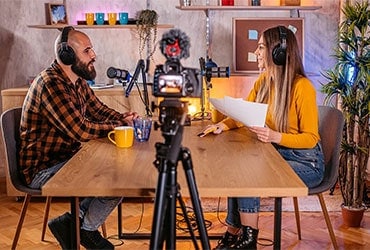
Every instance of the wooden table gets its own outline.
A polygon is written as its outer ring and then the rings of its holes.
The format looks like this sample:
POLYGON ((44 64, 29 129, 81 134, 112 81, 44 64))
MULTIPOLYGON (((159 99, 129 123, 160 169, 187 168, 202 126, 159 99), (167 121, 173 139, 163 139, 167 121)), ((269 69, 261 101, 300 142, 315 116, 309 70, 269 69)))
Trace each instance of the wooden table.
MULTIPOLYGON (((185 127, 182 146, 190 148, 197 187, 200 197, 251 197, 255 196, 264 197, 275 197, 275 221, 274 244, 275 248, 280 249, 281 213, 281 197, 304 196, 308 194, 308 190, 305 185, 271 144, 258 141, 245 127, 225 132, 219 135, 211 135, 201 138, 197 135, 207 123, 203 121, 192 122, 191 127, 185 127)), ((153 130, 149 142, 134 142, 133 147, 126 149, 117 148, 105 138, 86 142, 82 148, 42 189, 42 194, 46 196, 69 196, 73 197, 102 196, 154 197, 158 178, 158 170, 154 167, 153 162, 156 158, 155 142, 165 142, 161 132, 153 130)), ((181 194, 185 196, 189 195, 185 174, 180 163, 178 167, 178 182, 181 187, 181 194)))
MULTIPOLYGON (((136 87, 132 89, 129 97, 125 98, 125 90, 120 86, 116 86, 112 88, 102 89, 93 89, 98 98, 108 106, 120 112, 124 112, 132 110, 134 106, 136 111, 141 115, 145 115, 145 108, 142 103, 141 98, 138 91, 136 87)), ((28 86, 23 86, 25 87, 13 88, 1 90, 2 104, 2 111, 12 108, 17 107, 21 107, 23 103, 28 90, 28 86)), ((4 164, 5 160, 5 155, 3 155, 2 144, 0 144, 0 177, 5 175, 6 179, 6 188, 8 196, 23 196, 24 194, 16 189, 11 182, 8 174, 4 164)), ((157 100, 151 94, 151 88, 148 89, 150 102, 157 100)))

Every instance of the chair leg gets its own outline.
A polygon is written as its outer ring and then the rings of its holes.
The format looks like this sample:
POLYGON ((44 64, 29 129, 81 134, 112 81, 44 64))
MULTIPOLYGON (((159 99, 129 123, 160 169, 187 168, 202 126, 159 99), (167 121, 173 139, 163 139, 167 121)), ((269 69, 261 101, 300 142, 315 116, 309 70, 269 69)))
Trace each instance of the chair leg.
POLYGON ((46 229, 48 221, 48 219, 50 208, 52 197, 48 196, 46 198, 45 208, 44 211, 43 224, 42 228, 41 241, 44 241, 45 237, 46 229))
POLYGON ((30 194, 26 194, 24 198, 24 201, 22 207, 21 212, 17 226, 15 235, 13 241, 12 246, 12 250, 16 248, 21 231, 22 227, 25 217, 27 210, 31 197, 31 195, 30 194))
POLYGON ((333 195, 335 189, 338 182, 338 178, 335 183, 329 190, 330 190, 329 194, 332 195, 333 195))
POLYGON ((298 201, 297 197, 293 197, 294 208, 295 212, 295 216, 297 229, 298 239, 301 240, 301 234, 300 217, 299 210, 298 201))
POLYGON ((334 249, 338 249, 338 245, 337 244, 335 235, 333 229, 330 219, 327 209, 322 193, 317 194, 317 195, 319 199, 322 210, 327 226, 331 239, 334 249))
POLYGON ((105 222, 101 225, 102 231, 104 238, 107 238, 107 235, 105 222))

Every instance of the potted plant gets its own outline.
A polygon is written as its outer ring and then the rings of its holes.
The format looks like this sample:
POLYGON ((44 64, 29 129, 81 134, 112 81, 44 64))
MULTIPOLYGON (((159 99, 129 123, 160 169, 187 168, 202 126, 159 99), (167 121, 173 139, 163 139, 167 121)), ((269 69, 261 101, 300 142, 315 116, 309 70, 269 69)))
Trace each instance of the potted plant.
POLYGON ((139 54, 140 58, 143 58, 143 52, 146 47, 148 53, 147 58, 152 58, 153 55, 155 51, 155 44, 157 37, 158 14, 154 10, 146 9, 138 12, 136 18, 136 25, 139 38, 139 54))
POLYGON ((346 217, 343 215, 344 223, 349 226, 360 226, 363 213, 366 208, 364 205, 364 189, 366 186, 366 172, 369 155, 369 146, 370 142, 369 131, 369 122, 370 90, 369 86, 370 78, 370 16, 369 3, 367 0, 353 4, 348 3, 343 7, 344 21, 339 25, 338 43, 335 49, 336 65, 331 69, 326 71, 323 75, 329 81, 322 86, 322 92, 326 94, 325 103, 331 103, 336 97, 338 108, 342 109, 345 119, 341 149, 339 172, 339 181, 341 192, 343 199, 342 211, 346 209, 356 210, 360 211, 360 218, 353 224, 345 221, 346 217))

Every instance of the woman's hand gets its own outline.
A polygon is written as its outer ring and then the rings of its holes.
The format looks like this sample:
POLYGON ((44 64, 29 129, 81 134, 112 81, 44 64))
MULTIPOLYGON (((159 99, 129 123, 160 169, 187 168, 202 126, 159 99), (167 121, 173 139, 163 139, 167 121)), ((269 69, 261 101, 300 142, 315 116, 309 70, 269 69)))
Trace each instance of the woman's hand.
POLYGON ((200 133, 198 135, 199 137, 203 137, 212 132, 214 134, 219 134, 223 131, 224 127, 224 124, 220 123, 218 124, 214 124, 206 126, 204 130, 200 133))
POLYGON ((278 132, 271 129, 267 127, 262 127, 252 126, 247 128, 251 131, 257 135, 258 140, 259 140, 263 142, 270 142, 279 144, 281 140, 282 135, 278 132))
POLYGON ((139 115, 135 112, 125 112, 124 115, 124 121, 128 124, 126 125, 133 126, 133 120, 137 118, 139 115))

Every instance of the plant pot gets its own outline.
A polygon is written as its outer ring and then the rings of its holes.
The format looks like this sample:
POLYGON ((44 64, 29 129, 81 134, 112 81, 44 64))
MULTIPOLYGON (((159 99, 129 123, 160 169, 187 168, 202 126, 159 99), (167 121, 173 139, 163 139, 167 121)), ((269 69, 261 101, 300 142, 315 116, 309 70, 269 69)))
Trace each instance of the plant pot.
POLYGON ((366 209, 365 205, 361 208, 350 208, 347 206, 341 205, 342 210, 343 224, 349 227, 360 227, 364 212, 366 209))

